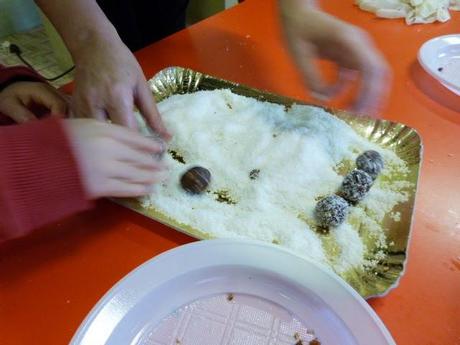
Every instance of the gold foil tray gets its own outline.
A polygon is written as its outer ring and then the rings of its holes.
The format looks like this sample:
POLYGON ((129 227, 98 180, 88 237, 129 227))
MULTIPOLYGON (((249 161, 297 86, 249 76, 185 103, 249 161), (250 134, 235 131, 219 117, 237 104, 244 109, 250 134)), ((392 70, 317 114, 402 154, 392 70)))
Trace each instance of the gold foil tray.
MULTIPOLYGON (((396 206, 396 211, 401 212, 400 221, 396 222, 387 216, 382 224, 387 230, 387 240, 390 248, 385 258, 372 270, 357 270, 342 277, 365 298, 384 295, 391 289, 397 286, 405 268, 410 231, 422 151, 421 139, 415 130, 399 123, 356 116, 344 111, 325 109, 339 118, 343 119, 361 135, 371 141, 396 152, 408 165, 409 173, 405 180, 411 182, 412 186, 409 190, 409 198, 407 202, 396 206)), ((159 72, 149 83, 157 102, 175 94, 191 93, 200 90, 228 89, 237 94, 287 106, 307 103, 262 91, 207 75, 189 69, 178 67, 170 67, 159 72)), ((129 199, 124 199, 115 201, 152 219, 156 220, 175 229, 198 239, 211 239, 210 235, 201 231, 179 223, 156 210, 143 208, 137 200, 129 199)))

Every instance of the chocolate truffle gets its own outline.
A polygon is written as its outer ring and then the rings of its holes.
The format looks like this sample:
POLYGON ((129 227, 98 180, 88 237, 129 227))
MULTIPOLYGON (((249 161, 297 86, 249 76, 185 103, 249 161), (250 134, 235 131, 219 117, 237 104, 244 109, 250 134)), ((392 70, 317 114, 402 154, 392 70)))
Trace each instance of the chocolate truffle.
POLYGON ((356 164, 357 168, 368 173, 371 177, 375 180, 384 167, 384 162, 382 157, 379 152, 372 150, 368 150, 370 151, 366 151, 357 157, 356 164))
POLYGON ((197 166, 190 169, 182 175, 180 182, 183 189, 189 193, 194 194, 199 194, 205 191, 209 184, 211 180, 211 173, 205 168, 197 166))
POLYGON ((352 203, 356 203, 362 200, 366 195, 369 191, 373 183, 372 177, 366 172, 358 169, 355 169, 346 175, 343 181, 339 191, 339 195, 348 201, 352 203))
POLYGON ((348 203, 341 197, 336 195, 332 195, 324 198, 319 201, 316 206, 315 211, 315 216, 317 221, 320 226, 324 227, 337 226, 344 222, 347 216, 349 207, 348 203))

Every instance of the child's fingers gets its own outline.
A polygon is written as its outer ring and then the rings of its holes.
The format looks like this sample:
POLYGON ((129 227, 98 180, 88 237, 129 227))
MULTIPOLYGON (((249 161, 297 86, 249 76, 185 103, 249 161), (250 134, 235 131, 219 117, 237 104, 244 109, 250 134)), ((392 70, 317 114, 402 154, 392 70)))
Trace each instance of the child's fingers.
POLYGON ((50 86, 45 84, 41 84, 41 87, 31 94, 30 95, 32 101, 47 108, 50 111, 51 115, 58 115, 62 116, 67 114, 68 110, 68 104, 65 99, 65 98, 60 95, 57 90, 56 90, 50 86))
POLYGON ((116 153, 116 159, 120 162, 131 164, 136 166, 136 167, 153 170, 160 170, 164 169, 164 164, 155 159, 152 154, 147 153, 143 151, 136 150, 129 147, 124 146, 119 149, 116 153))
POLYGON ((138 197, 146 195, 150 193, 151 186, 147 184, 140 184, 132 183, 125 181, 117 179, 112 179, 107 181, 106 190, 101 191, 101 196, 105 196, 109 195, 113 197, 118 197, 122 198, 127 197, 138 197))
POLYGON ((162 148, 162 145, 154 140, 144 137, 137 132, 117 125, 109 124, 90 119, 72 119, 65 122, 70 132, 77 160, 82 172, 82 178, 89 196, 93 198, 112 196, 113 197, 132 197, 145 195, 150 193, 152 185, 164 180, 165 176, 163 163, 154 158, 154 153, 162 148))
POLYGON ((164 151, 164 146, 159 142, 143 136, 136 131, 125 128, 118 125, 107 125, 107 129, 110 137, 117 141, 121 142, 130 147, 138 150, 142 150, 152 154, 156 153, 160 153, 164 151))
POLYGON ((117 179, 132 183, 139 184, 144 184, 151 185, 159 181, 161 178, 160 174, 153 170, 138 167, 131 164, 127 164, 118 162, 111 165, 110 174, 111 174, 110 178, 117 179))
POLYGON ((50 106, 50 111, 51 115, 56 115, 63 116, 67 115, 69 109, 67 104, 65 103, 55 103, 51 105, 50 106))
POLYGON ((6 114, 17 123, 24 123, 28 121, 35 120, 36 116, 29 110, 26 107, 19 99, 14 98, 6 102, 2 103, 0 108, 0 112, 6 114))

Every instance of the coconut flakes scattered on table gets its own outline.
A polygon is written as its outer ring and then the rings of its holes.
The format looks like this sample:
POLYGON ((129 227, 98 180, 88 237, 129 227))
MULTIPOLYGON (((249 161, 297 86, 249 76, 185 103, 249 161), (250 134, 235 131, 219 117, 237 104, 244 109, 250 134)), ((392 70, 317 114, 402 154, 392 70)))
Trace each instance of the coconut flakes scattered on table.
POLYGON ((289 249, 298 255, 332 268, 341 275, 354 267, 358 269, 374 265, 367 259, 369 250, 379 249, 383 253, 386 247, 385 231, 379 224, 380 220, 398 204, 407 200, 406 192, 389 187, 384 178, 396 172, 403 175, 408 167, 392 151, 379 147, 360 136, 346 123, 317 107, 297 105, 288 108, 275 104, 264 102, 234 94, 228 90, 214 90, 182 95, 174 95, 159 103, 158 107, 168 129, 174 136, 168 149, 183 158, 183 162, 174 159, 172 154, 166 155, 165 159, 170 168, 169 180, 155 187, 155 192, 141 200, 144 208, 153 208, 180 223, 202 231, 216 238, 241 238, 254 239, 277 244, 289 249), (318 198, 334 193, 341 184, 343 176, 338 173, 337 167, 354 161, 359 154, 367 150, 377 150, 383 155, 386 167, 369 194, 358 207, 354 207, 347 221, 324 236, 316 231, 313 212, 318 198), (193 166, 204 166, 212 173, 212 180, 207 192, 202 195, 194 196, 184 192, 179 183, 180 175, 193 166), (374 243, 370 246, 354 226, 358 221, 374 243), (258 170, 257 178, 250 178, 250 172, 258 170))

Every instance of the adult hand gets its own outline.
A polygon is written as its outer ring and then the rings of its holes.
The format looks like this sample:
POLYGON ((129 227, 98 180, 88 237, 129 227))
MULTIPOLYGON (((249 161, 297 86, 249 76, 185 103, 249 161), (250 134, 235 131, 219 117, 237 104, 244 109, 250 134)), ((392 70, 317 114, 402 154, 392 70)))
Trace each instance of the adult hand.
POLYGON ((69 134, 70 140, 80 172, 82 182, 90 198, 95 199, 101 197, 135 197, 145 195, 151 192, 151 186, 164 178, 165 165, 157 157, 164 150, 164 146, 153 140, 144 137, 136 131, 116 125, 97 121, 93 119, 67 119, 65 123, 65 127, 69 134))
POLYGON ((294 59, 304 76, 305 82, 315 97, 322 100, 327 100, 335 96, 346 86, 347 82, 359 77, 360 83, 358 94, 352 105, 352 110, 358 113, 368 113, 373 114, 378 113, 380 107, 387 95, 391 72, 384 58, 375 46, 368 34, 362 30, 339 20, 334 17, 323 12, 305 0, 279 0, 281 19, 288 47, 294 59), (314 62, 319 58, 326 59, 336 63, 339 69, 338 78, 332 85, 326 85, 314 62))
POLYGON ((76 56, 76 66, 75 83, 76 87, 73 98, 72 111, 78 117, 93 117, 102 121, 109 119, 114 123, 136 129, 137 125, 133 112, 136 105, 147 122, 163 139, 168 140, 170 136, 163 124, 152 95, 141 69, 137 61, 127 47, 118 39, 114 39, 106 41, 96 39, 91 43, 85 46, 76 56))
POLYGON ((20 82, 15 82, 3 89, 0 93, 0 113, 9 117, 17 123, 22 123, 36 119, 36 115, 30 110, 32 106, 38 106, 47 110, 52 116, 63 116, 67 113, 68 105, 64 96, 51 86, 41 82, 33 82, 24 81, 20 82))
POLYGON ((133 55, 123 43, 114 28, 98 5, 96 0, 63 1, 47 0, 34 0, 40 7, 60 33, 75 62, 76 67, 75 86, 72 108, 73 113, 78 117, 92 117, 104 121, 108 119, 117 124, 133 128, 137 127, 133 112, 135 105, 139 109, 146 121, 163 139, 168 140, 170 137, 162 122, 152 96, 141 69, 133 55))

